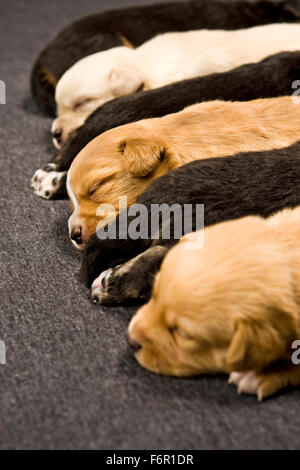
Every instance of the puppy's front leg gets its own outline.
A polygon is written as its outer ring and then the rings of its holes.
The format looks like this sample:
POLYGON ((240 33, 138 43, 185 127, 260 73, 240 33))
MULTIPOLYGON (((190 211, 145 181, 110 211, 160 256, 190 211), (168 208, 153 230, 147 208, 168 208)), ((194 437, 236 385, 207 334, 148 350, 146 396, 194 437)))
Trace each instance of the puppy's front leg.
POLYGON ((67 197, 66 186, 67 171, 59 171, 59 164, 53 161, 45 165, 41 168, 36 171, 32 178, 31 182, 31 186, 34 190, 35 194, 40 197, 46 199, 63 198, 67 197))
POLYGON ((86 141, 80 142, 80 134, 77 138, 78 131, 76 129, 72 134, 58 155, 51 160, 51 161, 36 171, 31 180, 31 187, 33 188, 36 195, 45 199, 60 199, 67 198, 66 181, 67 177, 67 173, 73 161, 76 156, 84 146, 86 141))
POLYGON ((245 393, 246 394, 254 394, 258 396, 259 401, 269 397, 286 388, 292 387, 296 387, 300 385, 300 365, 295 365, 291 363, 277 363, 260 372, 250 371, 252 372, 234 372, 230 374, 229 383, 236 384, 239 394, 245 393))
POLYGON ((158 271, 163 260, 169 248, 161 246, 154 246, 127 262, 114 268, 109 269, 103 272, 93 283, 91 291, 91 296, 94 303, 98 303, 104 305, 118 304, 125 303, 129 301, 140 301, 145 302, 150 298, 155 275, 158 271))

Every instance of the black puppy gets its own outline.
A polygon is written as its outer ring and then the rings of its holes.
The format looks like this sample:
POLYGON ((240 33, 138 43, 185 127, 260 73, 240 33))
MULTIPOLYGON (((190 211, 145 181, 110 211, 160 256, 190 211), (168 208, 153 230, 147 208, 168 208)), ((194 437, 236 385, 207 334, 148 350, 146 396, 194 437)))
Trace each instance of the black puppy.
POLYGON ((93 113, 79 129, 75 131, 59 155, 50 162, 37 171, 33 178, 33 187, 38 189, 44 180, 49 180, 49 172, 52 172, 50 180, 38 194, 45 198, 56 198, 66 196, 66 173, 75 157, 91 140, 107 130, 132 122, 148 118, 158 117, 177 112, 188 106, 198 102, 218 99, 238 101, 245 101, 260 98, 274 97, 292 94, 292 85, 295 80, 300 79, 300 52, 284 52, 269 57, 258 63, 244 65, 230 71, 179 82, 161 88, 139 93, 108 102, 93 113))
POLYGON ((79 60, 87 55, 124 44, 130 44, 137 46, 163 32, 192 30, 204 28, 213 29, 235 29, 276 22, 294 22, 298 20, 300 15, 299 0, 286 0, 279 3, 274 1, 259 1, 255 3, 244 0, 231 3, 226 0, 191 0, 187 1, 157 4, 139 7, 122 8, 86 17, 75 22, 62 30, 41 52, 34 65, 31 75, 31 86, 33 95, 41 108, 54 116, 56 109, 54 95, 57 82, 66 70, 79 60))
MULTIPOLYGON (((182 234, 193 231, 197 227, 196 204, 204 204, 204 216, 205 226, 250 215, 260 215, 266 217, 284 208, 300 205, 300 142, 290 147, 279 150, 241 154, 231 157, 194 161, 156 180, 152 184, 136 202, 147 209, 146 213, 142 212, 139 218, 139 225, 144 231, 147 226, 148 239, 133 239, 130 230, 131 222, 137 218, 128 214, 128 210, 120 214, 103 232, 109 230, 110 237, 116 234, 116 239, 99 239, 96 235, 91 238, 83 257, 81 271, 82 280, 88 287, 102 273, 101 277, 92 291, 93 300, 104 304, 121 303, 130 300, 146 300, 150 297, 153 279, 167 251, 177 242, 180 237, 174 237, 174 230, 181 222, 178 218, 178 209, 175 216, 171 211, 158 221, 157 215, 161 210, 157 205, 165 204, 169 207, 176 204, 183 208, 185 204, 192 204, 193 209, 189 227, 182 230, 182 234), (167 219, 170 230, 170 237, 164 238, 167 232, 163 232, 162 225, 167 219), (151 234, 159 234, 156 238, 149 236, 151 228, 151 234)), ((184 218, 184 210, 180 217, 184 218)))

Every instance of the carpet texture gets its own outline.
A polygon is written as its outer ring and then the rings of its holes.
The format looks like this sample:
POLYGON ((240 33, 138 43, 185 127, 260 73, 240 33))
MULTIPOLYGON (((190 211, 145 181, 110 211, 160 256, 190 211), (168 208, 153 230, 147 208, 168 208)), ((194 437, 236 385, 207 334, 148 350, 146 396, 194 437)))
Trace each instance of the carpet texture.
MULTIPOLYGON (((114 308, 100 308, 91 304, 88 291, 78 282, 80 258, 69 244, 66 224, 69 213, 68 201, 44 201, 37 198, 30 189, 30 179, 34 171, 54 153, 50 139, 50 119, 39 113, 30 96, 29 79, 31 65, 42 47, 61 27, 78 17, 110 7, 129 4, 120 0, 50 0, 0 0, 0 79, 7 83, 7 105, 0 105, 0 192, 1 234, 0 323, 0 340, 5 341, 7 352, 7 365, 0 365, 0 448, 5 449, 52 449, 57 448, 86 449, 285 449, 300 448, 300 390, 295 390, 259 404, 254 397, 238 396, 234 387, 228 386, 224 377, 206 377, 185 380, 155 376, 139 367, 129 352, 125 338, 126 327, 134 309, 114 308)), ((131 0, 132 4, 142 4, 141 0, 131 0)))

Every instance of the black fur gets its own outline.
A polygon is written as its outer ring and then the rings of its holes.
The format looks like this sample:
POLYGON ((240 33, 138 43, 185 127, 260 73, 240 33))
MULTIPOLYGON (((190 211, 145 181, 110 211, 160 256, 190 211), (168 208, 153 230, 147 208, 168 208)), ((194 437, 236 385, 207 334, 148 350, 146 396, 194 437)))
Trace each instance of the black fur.
POLYGON ((235 29, 277 22, 290 22, 297 21, 300 15, 299 0, 288 0, 280 2, 266 1, 259 1, 255 3, 244 0, 231 3, 226 0, 190 0, 186 1, 158 4, 139 7, 130 7, 108 11, 95 15, 82 18, 62 30, 41 52, 34 65, 31 75, 31 84, 32 92, 39 106, 50 114, 55 115, 55 104, 54 95, 56 83, 67 69, 80 59, 90 54, 121 45, 120 33, 136 47, 158 34, 169 31, 181 31, 205 28, 212 29, 235 29))
MULTIPOLYGON (((205 204, 205 226, 250 215, 260 215, 265 217, 284 208, 300 205, 300 142, 290 147, 279 150, 241 154, 231 157, 201 160, 190 163, 156 180, 139 198, 137 202, 146 206, 150 215, 151 204, 185 204, 205 204)), ((142 256, 126 273, 122 278, 118 275, 118 267, 108 279, 106 289, 106 303, 123 302, 133 297, 147 299, 150 295, 153 278, 167 250, 178 242, 174 238, 167 240, 133 240, 128 237, 124 240, 99 240, 95 234, 90 240, 83 256, 81 274, 83 281, 88 287, 98 275, 105 270, 123 264, 147 250, 144 262, 142 256), (165 247, 160 258, 156 255, 151 269, 151 249, 158 246, 165 247)), ((110 227, 119 226, 120 215, 110 227)), ((143 224, 150 224, 149 214, 143 224)), ((129 223, 133 218, 127 217, 129 223)))
MULTIPOLYGON (((218 99, 237 101, 245 101, 260 98, 274 97, 292 94, 292 82, 300 78, 300 52, 284 52, 269 57, 258 63, 244 65, 228 72, 215 74, 179 82, 153 90, 136 94, 108 102, 94 112, 87 120, 72 136, 66 144, 60 155, 53 160, 57 166, 56 171, 67 171, 76 156, 94 137, 108 130, 131 122, 153 117, 159 117, 182 110, 185 107, 203 101, 218 99)), ((65 180, 61 180, 58 190, 63 194, 63 187, 65 187, 65 180)))

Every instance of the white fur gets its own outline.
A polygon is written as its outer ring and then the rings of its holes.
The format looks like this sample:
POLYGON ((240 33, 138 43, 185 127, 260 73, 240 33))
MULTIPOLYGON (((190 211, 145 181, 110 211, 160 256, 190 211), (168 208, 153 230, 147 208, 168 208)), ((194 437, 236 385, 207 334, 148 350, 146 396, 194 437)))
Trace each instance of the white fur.
POLYGON ((240 394, 256 394, 260 402, 262 400, 262 396, 259 389, 259 381, 256 372, 251 371, 249 372, 232 372, 229 379, 229 383, 237 386, 238 392, 240 394))
POLYGON ((73 191, 71 186, 70 179, 70 171, 72 170, 69 170, 67 176, 66 186, 68 195, 74 207, 73 214, 78 211, 79 207, 79 204, 73 191))
POLYGON ((31 182, 31 186, 34 190, 35 194, 40 197, 45 199, 49 199, 54 196, 57 191, 58 186, 60 181, 64 176, 66 172, 59 172, 55 171, 56 169, 56 164, 52 163, 48 164, 48 166, 53 169, 50 171, 45 171, 42 169, 37 170, 33 176, 31 182), (56 180, 56 185, 52 183, 56 180))
POLYGON ((136 49, 132 49, 125 47, 119 47, 91 55, 79 61, 63 75, 56 88, 57 109, 59 118, 55 122, 54 128, 69 127, 68 132, 73 128, 78 127, 90 113, 106 101, 133 93, 142 87, 146 89, 151 89, 180 80, 208 74, 215 72, 222 72, 247 63, 259 61, 268 56, 283 51, 300 50, 300 24, 272 24, 234 31, 212 30, 203 30, 175 33, 167 33, 156 37, 136 49))
MULTIPOLYGON (((77 216, 79 208, 79 204, 73 191, 71 186, 70 177, 70 173, 71 169, 68 171, 66 185, 68 195, 73 205, 74 210, 72 214, 69 218, 68 222, 69 236, 71 237, 72 230, 76 228, 80 224, 77 216)), ((77 250, 81 250, 82 248, 73 240, 71 240, 72 243, 77 250)))
POLYGON ((92 285, 91 290, 93 302, 100 302, 101 299, 103 295, 104 290, 102 286, 102 281, 104 278, 108 280, 112 272, 111 268, 101 273, 99 277, 95 279, 95 280, 92 285))

